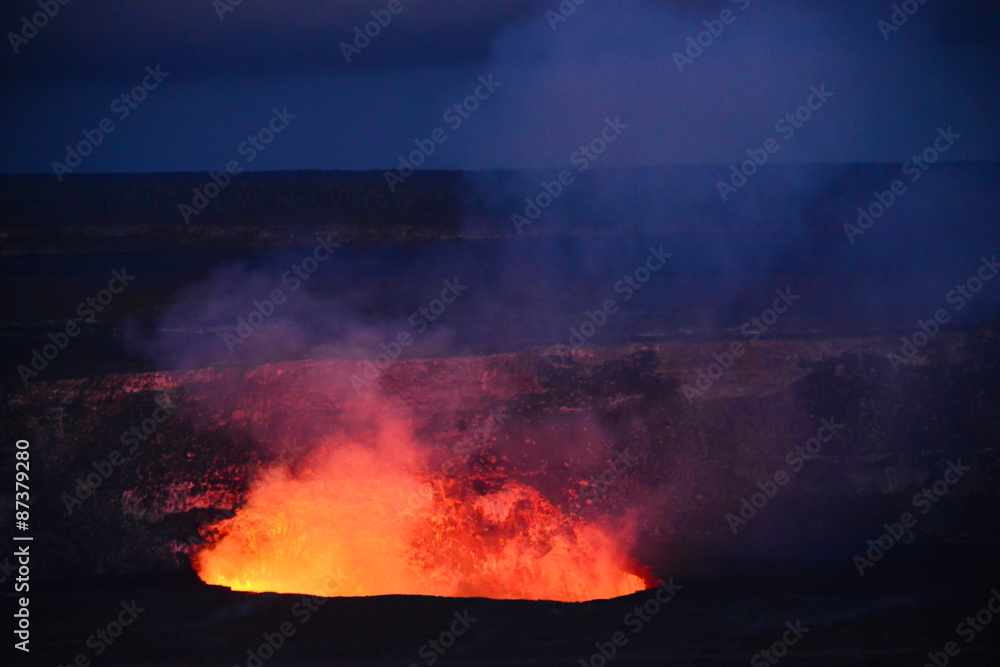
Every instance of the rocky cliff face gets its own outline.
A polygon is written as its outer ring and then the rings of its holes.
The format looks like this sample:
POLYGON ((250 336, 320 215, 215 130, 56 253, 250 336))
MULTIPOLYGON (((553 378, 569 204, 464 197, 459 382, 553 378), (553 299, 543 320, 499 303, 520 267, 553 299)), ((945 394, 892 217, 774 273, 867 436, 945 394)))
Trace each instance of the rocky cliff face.
MULTIPOLYGON (((905 544, 952 544, 996 541, 1000 513, 993 487, 1000 465, 995 443, 1000 442, 1000 346, 995 331, 945 336, 896 373, 884 356, 897 342, 881 338, 759 342, 707 386, 703 377, 719 375, 712 361, 728 344, 639 346, 574 351, 572 358, 544 350, 481 357, 410 360, 379 369, 348 360, 311 360, 256 367, 106 376, 35 384, 8 394, 2 417, 10 436, 31 441, 32 516, 39 572, 47 575, 126 572, 186 567, 188 556, 205 535, 204 527, 240 507, 256 474, 270 465, 301 466, 306 454, 329 433, 374 432, 378 417, 358 418, 359 401, 376 400, 376 408, 403 414, 435 466, 451 461, 450 472, 530 483, 557 507, 582 518, 635 522, 639 538, 633 554, 658 569, 682 557, 721 553, 830 553, 863 543, 912 506, 911 497, 936 481, 958 459, 970 470, 941 496, 904 539, 905 544), (741 500, 768 488, 781 470, 788 480, 736 530, 727 515, 740 516, 741 500), (638 462, 608 478, 618 453, 638 462)), ((3 512, 8 514, 14 500, 7 494, 3 512)))

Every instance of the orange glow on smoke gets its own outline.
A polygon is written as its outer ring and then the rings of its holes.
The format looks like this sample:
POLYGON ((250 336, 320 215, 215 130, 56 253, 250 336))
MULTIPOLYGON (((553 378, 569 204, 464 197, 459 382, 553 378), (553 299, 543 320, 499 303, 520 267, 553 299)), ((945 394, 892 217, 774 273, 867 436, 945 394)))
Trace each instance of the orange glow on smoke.
POLYGON ((611 598, 647 589, 647 579, 628 570, 624 545, 609 531, 563 514, 531 487, 513 480, 456 478, 417 472, 426 463, 401 431, 379 434, 383 444, 376 448, 330 443, 312 456, 307 467, 292 474, 286 467, 269 469, 255 483, 245 505, 232 517, 212 526, 222 537, 193 556, 194 567, 204 582, 245 591, 295 593, 331 596, 362 596, 396 594, 572 601, 611 598))

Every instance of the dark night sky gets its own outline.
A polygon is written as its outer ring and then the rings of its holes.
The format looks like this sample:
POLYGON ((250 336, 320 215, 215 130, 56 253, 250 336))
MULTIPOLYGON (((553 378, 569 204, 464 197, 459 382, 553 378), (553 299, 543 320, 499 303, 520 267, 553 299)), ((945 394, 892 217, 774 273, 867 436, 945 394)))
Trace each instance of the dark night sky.
POLYGON ((37 2, 6 2, 2 11, 3 148, 0 173, 50 172, 54 160, 111 112, 114 99, 141 82, 146 66, 160 65, 170 76, 102 142, 80 167, 81 172, 215 171, 236 157, 238 144, 267 123, 275 106, 298 116, 248 168, 257 170, 386 168, 441 126, 444 110, 473 92, 479 76, 492 74, 502 85, 426 162, 424 169, 565 166, 575 147, 599 134, 605 117, 620 116, 630 127, 601 160, 601 166, 689 163, 731 164, 775 134, 775 121, 807 100, 810 85, 825 84, 835 95, 780 149, 776 161, 904 161, 933 142, 939 125, 962 135, 945 159, 999 160, 1000 11, 995 2, 926 1, 886 42, 875 22, 890 18, 891 2, 815 2, 776 0, 748 0, 585 2, 553 32, 544 13, 559 7, 559 1, 499 0, 402 0, 403 11, 348 65, 338 46, 389 1, 245 0, 221 21, 211 0, 124 2, 71 0, 15 54, 7 34, 21 28, 21 17, 39 11, 37 2), (727 7, 736 18, 682 74, 671 55, 727 7))

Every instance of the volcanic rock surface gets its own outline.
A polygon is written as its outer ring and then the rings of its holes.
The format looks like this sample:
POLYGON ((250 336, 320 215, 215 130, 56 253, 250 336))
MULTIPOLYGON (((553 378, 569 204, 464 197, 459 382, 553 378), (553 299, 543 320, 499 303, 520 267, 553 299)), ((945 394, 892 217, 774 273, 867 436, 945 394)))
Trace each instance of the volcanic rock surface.
MULTIPOLYGON (((568 358, 547 350, 469 358, 419 359, 393 363, 375 382, 384 401, 405 407, 422 442, 433 443, 437 459, 448 459, 456 442, 471 436, 476 447, 452 469, 478 475, 498 469, 503 477, 532 484, 552 503, 586 519, 599 516, 638 520, 640 536, 633 555, 660 573, 679 561, 719 553, 824 555, 843 549, 858 532, 872 531, 907 507, 909 497, 941 476, 952 459, 972 468, 906 538, 906 544, 931 545, 994 542, 1000 526, 992 483, 998 473, 1000 422, 997 337, 992 331, 947 336, 914 363, 894 372, 885 358, 891 339, 757 342, 709 391, 688 401, 682 387, 694 387, 697 370, 727 345, 669 345, 580 350, 568 358), (725 519, 778 470, 790 470, 786 455, 815 435, 824 420, 844 425, 736 538, 725 519), (581 484, 598 480, 624 450, 639 463, 583 496, 581 484)), ((237 368, 121 375, 35 384, 7 399, 3 421, 31 443, 36 521, 46 545, 36 564, 44 575, 115 573, 184 568, 203 528, 241 505, 256 474, 278 460, 294 464, 326 434, 336 431, 354 399, 345 386, 365 371, 362 362, 329 359, 237 368), (150 419, 162 404, 174 406, 162 424, 150 419), (120 461, 91 493, 85 486, 109 470, 108 461, 120 461)))

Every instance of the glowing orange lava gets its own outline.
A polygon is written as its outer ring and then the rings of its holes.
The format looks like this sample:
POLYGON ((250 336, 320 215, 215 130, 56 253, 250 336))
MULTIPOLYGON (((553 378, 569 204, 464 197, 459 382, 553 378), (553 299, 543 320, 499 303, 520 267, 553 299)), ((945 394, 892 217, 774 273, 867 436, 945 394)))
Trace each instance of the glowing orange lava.
POLYGON ((310 459, 310 467, 293 475, 286 467, 269 470, 256 481, 246 504, 232 517, 212 526, 223 537, 193 557, 194 567, 204 582, 241 590, 340 596, 399 594, 574 601, 610 598, 647 589, 647 580, 628 571, 626 548, 610 531, 566 516, 531 487, 512 480, 473 480, 418 473, 424 460, 409 445, 373 448, 350 444, 323 448, 310 459))

